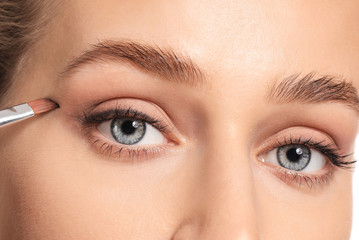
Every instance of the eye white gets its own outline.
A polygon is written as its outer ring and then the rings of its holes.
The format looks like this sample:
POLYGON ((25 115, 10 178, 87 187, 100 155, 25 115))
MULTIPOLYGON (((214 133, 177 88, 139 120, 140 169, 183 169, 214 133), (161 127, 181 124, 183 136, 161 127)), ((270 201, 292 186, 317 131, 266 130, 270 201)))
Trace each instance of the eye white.
MULTIPOLYGON (((151 125, 152 124, 145 123, 146 125, 146 129, 143 138, 138 142, 134 144, 133 145, 133 146, 138 145, 142 146, 147 145, 158 145, 166 143, 166 139, 160 131, 156 128, 151 125)), ((102 135, 103 135, 110 140, 119 143, 113 136, 112 132, 111 125, 112 120, 109 120, 102 123, 97 126, 97 128, 102 135)), ((127 144, 122 144, 125 145, 127 144)))
MULTIPOLYGON (((301 172, 315 172, 321 170, 325 165, 327 161, 326 157, 321 153, 318 151, 311 148, 310 147, 311 155, 310 161, 308 164, 305 168, 300 171, 301 172)), ((266 154, 262 156, 261 157, 263 162, 267 162, 272 164, 274 165, 281 166, 279 162, 277 154, 278 148, 275 148, 266 154)))

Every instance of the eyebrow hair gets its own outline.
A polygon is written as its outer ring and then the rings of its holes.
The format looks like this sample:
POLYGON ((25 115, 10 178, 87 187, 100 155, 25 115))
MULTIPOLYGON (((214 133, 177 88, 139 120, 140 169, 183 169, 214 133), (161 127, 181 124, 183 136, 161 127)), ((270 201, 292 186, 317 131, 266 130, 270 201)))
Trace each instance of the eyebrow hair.
POLYGON ((60 75, 60 78, 66 78, 73 74, 84 65, 99 62, 118 61, 127 62, 145 71, 159 76, 162 78, 175 82, 193 87, 199 86, 200 87, 206 84, 205 76, 198 66, 193 62, 189 56, 176 52, 170 48, 161 48, 156 45, 152 46, 131 41, 122 41, 106 40, 93 45, 91 49, 84 52, 79 56, 73 59, 70 63, 60 75))
POLYGON ((336 102, 341 103, 349 107, 358 113, 359 113, 359 97, 356 89, 352 84, 341 77, 333 75, 324 75, 317 78, 315 73, 313 72, 300 77, 302 74, 291 75, 280 82, 273 85, 269 90, 267 97, 268 101, 273 101, 279 103, 295 102, 302 103, 315 103, 336 102))

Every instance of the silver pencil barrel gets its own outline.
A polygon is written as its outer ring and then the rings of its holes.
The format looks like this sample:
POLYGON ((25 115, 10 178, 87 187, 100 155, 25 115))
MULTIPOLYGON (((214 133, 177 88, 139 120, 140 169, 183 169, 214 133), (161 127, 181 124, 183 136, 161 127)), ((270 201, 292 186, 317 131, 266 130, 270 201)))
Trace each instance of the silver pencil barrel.
POLYGON ((9 108, 5 109, 0 111, 0 127, 6 124, 11 124, 9 123, 15 122, 31 117, 35 115, 33 110, 32 109, 27 103, 25 103, 9 108))

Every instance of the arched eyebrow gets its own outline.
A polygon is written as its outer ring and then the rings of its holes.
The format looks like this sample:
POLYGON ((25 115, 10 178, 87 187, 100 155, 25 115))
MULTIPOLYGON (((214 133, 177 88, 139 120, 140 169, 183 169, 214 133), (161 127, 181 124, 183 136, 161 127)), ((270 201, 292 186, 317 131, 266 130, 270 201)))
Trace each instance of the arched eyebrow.
POLYGON ((292 75, 279 82, 272 85, 269 89, 267 96, 268 102, 285 103, 295 102, 300 103, 317 103, 336 102, 344 104, 359 114, 359 97, 356 89, 352 84, 352 83, 338 76, 332 75, 324 75, 316 78, 316 73, 312 72, 306 75, 298 74, 292 75))
POLYGON ((131 41, 124 41, 106 40, 93 45, 91 49, 85 51, 79 56, 74 58, 60 75, 60 78, 67 78, 86 65, 102 62, 126 62, 148 73, 154 74, 168 80, 193 87, 201 87, 207 84, 205 76, 199 67, 192 61, 190 57, 174 51, 170 48, 161 48, 156 45, 152 46, 131 41))

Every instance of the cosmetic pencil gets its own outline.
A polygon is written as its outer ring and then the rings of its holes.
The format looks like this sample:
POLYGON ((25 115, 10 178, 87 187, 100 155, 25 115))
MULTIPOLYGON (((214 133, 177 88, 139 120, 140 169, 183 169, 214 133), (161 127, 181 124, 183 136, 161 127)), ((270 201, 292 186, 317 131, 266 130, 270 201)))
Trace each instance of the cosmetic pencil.
POLYGON ((43 98, 20 104, 0 111, 0 127, 26 119, 40 114, 48 112, 55 109, 59 107, 59 105, 53 101, 49 99, 45 98, 43 98))

